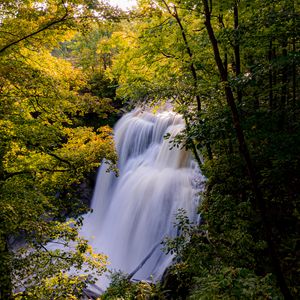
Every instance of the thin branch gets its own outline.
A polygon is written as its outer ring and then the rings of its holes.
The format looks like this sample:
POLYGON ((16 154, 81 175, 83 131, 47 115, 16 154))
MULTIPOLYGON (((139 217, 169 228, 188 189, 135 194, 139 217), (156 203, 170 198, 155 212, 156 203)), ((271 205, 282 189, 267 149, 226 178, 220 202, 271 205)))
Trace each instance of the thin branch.
MULTIPOLYGON (((174 6, 174 12, 172 12, 169 6, 166 2, 167 1, 163 0, 163 2, 166 7, 168 11, 175 19, 177 23, 180 28, 181 33, 183 41, 184 41, 186 51, 189 56, 190 60, 191 60, 190 64, 190 68, 193 78, 195 91, 197 90, 198 80, 196 69, 196 68, 193 61, 193 54, 188 41, 185 30, 184 30, 180 17, 179 17, 177 9, 175 5, 174 6)), ((201 102, 200 97, 197 93, 196 95, 197 107, 198 111, 201 111, 201 102)))
POLYGON ((12 36, 17 37, 17 35, 7 31, 0 30, 0 33, 8 34, 12 36))
POLYGON ((173 55, 167 54, 162 51, 160 51, 161 54, 167 58, 173 58, 178 59, 173 55))
POLYGON ((168 18, 164 20, 164 21, 159 24, 152 27, 147 27, 145 28, 146 30, 158 28, 159 27, 166 23, 167 21, 171 19, 171 17, 168 17, 168 18))
POLYGON ((66 20, 66 19, 68 15, 68 11, 66 9, 66 12, 63 17, 57 20, 55 20, 49 23, 43 27, 27 35, 12 42, 8 44, 7 45, 0 49, 0 53, 2 53, 9 48, 21 42, 22 41, 34 36, 41 32, 42 32, 51 27, 66 20))
POLYGON ((55 154, 50 152, 46 152, 46 154, 55 158, 61 162, 62 162, 70 166, 70 168, 74 169, 74 166, 68 161, 62 158, 55 154))
POLYGON ((199 29, 197 29, 191 30, 194 32, 200 32, 204 30, 205 29, 207 28, 203 27, 199 29))
POLYGON ((55 172, 53 173, 58 172, 67 172, 71 170, 69 169, 55 169, 41 168, 40 171, 51 172, 55 172))
POLYGON ((23 170, 24 171, 12 172, 13 173, 5 172, 4 175, 4 180, 6 180, 13 177, 18 175, 31 174, 33 173, 33 171, 29 171, 23 170))
POLYGON ((41 248, 44 249, 44 253, 45 252, 52 258, 56 258, 64 260, 72 260, 72 258, 67 256, 57 255, 54 254, 46 248, 43 244, 39 243, 38 243, 41 248))

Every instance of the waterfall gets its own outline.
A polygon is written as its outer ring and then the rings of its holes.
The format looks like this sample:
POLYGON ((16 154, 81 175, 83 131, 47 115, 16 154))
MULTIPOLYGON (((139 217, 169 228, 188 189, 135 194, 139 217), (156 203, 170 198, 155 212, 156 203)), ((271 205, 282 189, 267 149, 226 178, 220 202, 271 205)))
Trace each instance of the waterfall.
MULTIPOLYGON (((84 222, 83 233, 89 240, 94 249, 107 255, 111 263, 110 268, 130 273, 148 256, 150 256, 142 267, 134 275, 134 279, 159 279, 172 260, 172 256, 162 252, 160 242, 166 237, 176 236, 176 228, 174 228, 175 217, 179 208, 184 208, 191 220, 195 220, 197 203, 197 188, 195 188, 195 178, 199 177, 199 171, 189 152, 177 147, 172 147, 170 140, 163 137, 168 133, 172 138, 184 129, 184 123, 180 115, 173 112, 162 112, 154 114, 140 109, 136 109, 122 117, 115 126, 115 143, 119 158, 118 166, 119 170, 119 177, 107 172, 107 167, 104 163, 100 168, 92 202, 93 213, 88 215, 84 222)), ((108 283, 98 282, 102 286, 108 283)))

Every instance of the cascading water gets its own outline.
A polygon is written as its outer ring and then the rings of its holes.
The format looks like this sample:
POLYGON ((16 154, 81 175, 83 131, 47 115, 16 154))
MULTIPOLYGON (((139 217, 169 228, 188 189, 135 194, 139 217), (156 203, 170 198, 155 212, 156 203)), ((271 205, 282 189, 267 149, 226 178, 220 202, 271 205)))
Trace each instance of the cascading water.
MULTIPOLYGON (((134 279, 159 279, 168 265, 171 263, 172 257, 163 253, 159 244, 165 237, 177 236, 174 224, 176 214, 179 208, 184 208, 190 219, 195 220, 196 216, 197 197, 194 178, 201 176, 189 153, 176 147, 170 150, 172 144, 163 137, 168 133, 173 137, 184 128, 184 123, 180 115, 170 112, 164 112, 155 114, 137 109, 121 118, 115 126, 115 141, 119 159, 118 165, 119 171, 119 177, 107 172, 107 167, 104 163, 100 169, 92 202, 93 213, 86 217, 83 229, 84 236, 88 238, 96 251, 108 254, 111 269, 131 273, 144 260, 144 264, 134 275, 134 279)), ((97 284, 103 287, 108 284, 101 281, 97 284)))

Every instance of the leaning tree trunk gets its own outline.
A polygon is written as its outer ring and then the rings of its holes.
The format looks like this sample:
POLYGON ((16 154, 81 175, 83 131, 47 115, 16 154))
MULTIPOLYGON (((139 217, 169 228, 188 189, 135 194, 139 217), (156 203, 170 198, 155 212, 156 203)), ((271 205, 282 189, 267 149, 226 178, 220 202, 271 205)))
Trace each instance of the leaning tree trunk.
MULTIPOLYGON (((185 47, 186 53, 188 54, 189 58, 189 63, 190 61, 189 67, 193 79, 193 83, 194 91, 196 99, 197 107, 197 113, 201 112, 201 101, 200 96, 198 92, 198 78, 195 64, 193 60, 194 59, 192 50, 188 41, 187 35, 182 23, 181 19, 179 16, 176 6, 173 7, 174 11, 173 12, 168 4, 165 0, 163 0, 163 2, 170 15, 175 19, 180 29, 181 34, 185 47)), ((191 148, 194 155, 199 165, 200 168, 202 164, 196 148, 196 146, 193 140, 191 142, 191 148)), ((209 142, 208 143, 207 141, 206 146, 208 157, 208 159, 211 160, 213 156, 211 146, 209 142)), ((189 132, 190 128, 190 127, 187 119, 185 119, 187 125, 187 129, 189 132)))

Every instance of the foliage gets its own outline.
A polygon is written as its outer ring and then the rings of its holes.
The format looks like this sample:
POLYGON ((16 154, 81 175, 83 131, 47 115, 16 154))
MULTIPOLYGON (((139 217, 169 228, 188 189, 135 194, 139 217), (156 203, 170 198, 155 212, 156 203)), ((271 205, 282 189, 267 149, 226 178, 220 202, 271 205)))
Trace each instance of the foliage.
POLYGON ((120 271, 112 273, 111 277, 111 281, 110 285, 107 290, 100 298, 104 300, 107 299, 119 299, 130 300, 137 299, 142 300, 155 299, 159 300, 160 299, 165 299, 165 295, 166 291, 162 291, 161 287, 159 283, 155 284, 144 281, 136 282, 131 282, 127 275, 120 271))
POLYGON ((245 269, 224 268, 219 270, 214 274, 206 274, 203 271, 203 277, 200 278, 196 278, 195 283, 197 286, 197 291, 189 299, 263 299, 282 299, 278 291, 274 289, 274 281, 269 274, 264 277, 257 276, 252 271, 245 269))
POLYGON ((163 251, 166 253, 175 254, 175 258, 179 261, 182 260, 181 255, 184 251, 184 249, 188 246, 193 229, 192 225, 189 220, 184 209, 179 209, 177 214, 176 215, 176 221, 174 225, 177 228, 178 232, 178 236, 174 238, 166 237, 163 242, 164 246, 163 251))
POLYGON ((53 55, 63 58, 82 70, 86 77, 86 85, 79 91, 85 95, 91 95, 102 101, 101 105, 96 106, 96 101, 91 105, 88 114, 85 114, 80 120, 82 124, 92 126, 96 128, 102 125, 107 125, 113 126, 118 118, 119 116, 119 110, 123 105, 118 97, 116 97, 116 91, 118 84, 116 80, 111 78, 107 75, 106 71, 111 65, 114 54, 114 50, 109 45, 109 39, 111 36, 113 31, 118 27, 118 23, 104 23, 100 24, 96 23, 91 23, 89 32, 79 32, 69 41, 62 42, 59 48, 57 48, 53 51, 53 55), (105 113, 105 109, 110 104, 114 109, 109 110, 109 115, 105 114, 105 119, 103 118, 99 121, 99 113, 105 113))
POLYGON ((104 23, 104 17, 111 18, 118 16, 118 12, 106 5, 97 1, 50 1, 2 1, 0 7, 1 13, 0 48, 0 86, 1 90, 0 105, 0 249, 0 299, 11 299, 13 292, 18 299, 61 299, 79 297, 82 293, 82 289, 98 275, 104 271, 107 263, 105 255, 95 254, 85 241, 77 235, 83 219, 65 221, 71 216, 77 217, 89 210, 80 198, 81 184, 89 173, 94 172, 104 158, 109 161, 113 170, 117 158, 113 143, 112 130, 107 126, 88 127, 81 121, 85 116, 92 113, 104 120, 114 109, 111 105, 111 100, 94 95, 87 90, 88 76, 82 69, 74 66, 71 62, 53 55, 53 49, 73 37, 76 32, 91 27, 98 17, 104 23), (82 275, 87 267, 90 271, 89 276, 82 275), (55 243, 50 250, 50 242, 55 243), (82 271, 76 274, 77 269, 82 271))
POLYGON ((22 0, 13 2, 5 0, 1 2, 0 12, 1 14, 0 53, 10 52, 21 47, 25 47, 33 49, 43 45, 52 46, 58 42, 62 36, 66 34, 69 36, 75 32, 69 29, 79 30, 87 30, 91 24, 91 20, 95 21, 99 20, 103 21, 107 19, 116 20, 121 16, 121 12, 115 8, 113 8, 104 2, 93 0, 75 0, 67 2, 58 0, 34 1, 29 0, 27 1, 22 0))
MULTIPOLYGON (((178 228, 184 228, 181 232, 181 236, 171 239, 169 238, 164 241, 166 252, 175 253, 174 264, 170 267, 164 280, 163 287, 169 290, 169 297, 179 299, 184 299, 189 295, 188 299, 274 299, 282 299, 279 291, 275 286, 274 279, 272 275, 259 276, 254 273, 251 266, 242 268, 233 265, 238 262, 237 255, 226 253, 221 247, 225 240, 214 240, 206 229, 206 225, 202 225, 198 226, 190 224, 184 212, 180 211, 177 218, 178 222, 174 225, 178 228), (234 257, 235 262, 229 259, 234 257), (225 262, 224 258, 229 260, 225 262)), ((230 237, 238 238, 236 230, 230 237)))
POLYGON ((83 289, 87 287, 89 283, 94 283, 96 276, 100 276, 106 269, 107 262, 105 255, 94 253, 87 241, 77 236, 77 232, 79 224, 74 221, 54 224, 55 232, 48 230, 51 236, 47 236, 49 243, 44 246, 42 242, 46 236, 45 232, 40 232, 38 237, 32 242, 27 243, 26 247, 21 247, 16 253, 12 263, 14 267, 12 275, 14 285, 23 291, 15 295, 15 299, 49 299, 50 296, 53 299, 80 299, 83 294, 83 289))

